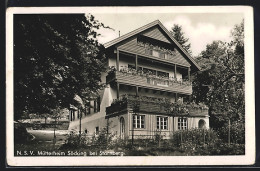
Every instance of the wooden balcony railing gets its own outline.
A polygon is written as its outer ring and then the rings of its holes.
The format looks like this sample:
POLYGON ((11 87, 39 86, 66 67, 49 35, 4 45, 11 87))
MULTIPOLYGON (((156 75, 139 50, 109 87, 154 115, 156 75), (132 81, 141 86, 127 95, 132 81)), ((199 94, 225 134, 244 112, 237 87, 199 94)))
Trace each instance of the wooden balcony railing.
POLYGON ((171 92, 176 92, 184 94, 191 95, 192 93, 192 85, 190 82, 186 81, 176 81, 172 79, 166 78, 157 78, 157 77, 145 74, 141 74, 136 72, 131 73, 127 72, 115 71, 113 72, 108 74, 107 78, 106 79, 107 83, 108 83, 115 80, 117 82, 123 84, 136 86, 153 89, 171 92))
POLYGON ((125 95, 117 99, 116 98, 110 106, 106 108, 106 113, 107 115, 118 114, 124 112, 129 112, 136 113, 134 112, 142 113, 163 114, 168 115, 172 115, 176 116, 180 115, 185 116, 183 115, 192 116, 208 116, 208 108, 204 106, 204 107, 192 104, 183 104, 176 107, 166 107, 173 104, 166 100, 161 98, 156 98, 143 96, 139 97, 134 96, 130 95, 125 95), (172 111, 177 111, 175 112, 172 111))

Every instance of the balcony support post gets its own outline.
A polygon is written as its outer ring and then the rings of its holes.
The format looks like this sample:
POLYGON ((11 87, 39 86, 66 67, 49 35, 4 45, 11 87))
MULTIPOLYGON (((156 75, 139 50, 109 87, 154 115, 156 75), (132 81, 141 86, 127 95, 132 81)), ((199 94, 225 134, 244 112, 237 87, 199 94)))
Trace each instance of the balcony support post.
POLYGON ((190 82, 191 81, 190 78, 190 70, 191 70, 189 66, 188 68, 188 81, 190 82))
POLYGON ((116 63, 116 68, 118 72, 119 70, 119 51, 120 50, 116 49, 116 56, 117 54, 116 63))
POLYGON ((174 78, 177 79, 177 65, 175 63, 174 68, 174 78))
POLYGON ((140 95, 139 94, 139 88, 140 87, 136 86, 136 96, 140 95))
POLYGON ((117 83, 117 99, 119 99, 119 91, 120 85, 121 84, 117 83))
POLYGON ((175 102, 177 102, 178 98, 178 93, 175 93, 175 102))
POLYGON ((135 58, 135 68, 137 72, 138 69, 138 55, 136 53, 135 58))

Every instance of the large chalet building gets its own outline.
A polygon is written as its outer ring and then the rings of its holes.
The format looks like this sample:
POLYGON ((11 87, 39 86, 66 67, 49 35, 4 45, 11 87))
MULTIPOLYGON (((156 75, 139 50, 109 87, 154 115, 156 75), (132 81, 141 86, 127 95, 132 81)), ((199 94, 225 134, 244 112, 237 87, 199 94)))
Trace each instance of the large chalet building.
POLYGON ((109 71, 102 74, 102 82, 106 83, 106 87, 100 92, 100 96, 94 100, 89 102, 89 106, 79 119, 80 115, 77 109, 70 110, 70 124, 69 129, 81 130, 81 131, 91 135, 98 132, 109 124, 109 132, 116 134, 117 137, 125 138, 135 136, 143 138, 152 136, 159 132, 167 138, 175 131, 196 128, 209 128, 208 108, 194 104, 185 105, 185 110, 180 109, 182 105, 189 101, 192 91, 191 74, 201 69, 194 60, 181 46, 173 37, 169 31, 165 28, 159 20, 155 21, 104 44, 106 51, 106 58, 107 66, 109 71), (180 103, 180 108, 176 107, 172 110, 166 105, 180 103))

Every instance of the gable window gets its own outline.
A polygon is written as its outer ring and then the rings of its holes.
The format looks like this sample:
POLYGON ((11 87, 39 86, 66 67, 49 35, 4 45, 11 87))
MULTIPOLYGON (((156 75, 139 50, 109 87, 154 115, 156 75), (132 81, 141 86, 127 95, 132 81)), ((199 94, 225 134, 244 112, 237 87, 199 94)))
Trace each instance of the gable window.
POLYGON ((133 128, 145 128, 145 116, 143 115, 133 115, 133 128))
POLYGON ((147 49, 145 51, 146 56, 147 55, 151 55, 155 57, 166 59, 166 54, 163 52, 159 50, 147 49))
POLYGON ((181 130, 186 130, 187 128, 187 118, 178 118, 178 129, 181 130))
POLYGON ((163 130, 167 130, 168 128, 168 117, 165 117, 157 116, 157 129, 163 130))

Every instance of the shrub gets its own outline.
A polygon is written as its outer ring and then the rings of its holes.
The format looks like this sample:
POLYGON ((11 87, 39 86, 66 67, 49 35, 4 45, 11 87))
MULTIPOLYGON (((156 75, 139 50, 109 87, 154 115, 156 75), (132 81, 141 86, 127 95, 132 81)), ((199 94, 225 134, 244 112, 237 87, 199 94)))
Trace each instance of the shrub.
POLYGON ((160 148, 162 142, 163 136, 161 133, 161 131, 157 131, 155 134, 154 140, 156 144, 157 143, 160 148))
POLYGON ((97 147, 102 150, 108 149, 112 147, 113 145, 114 147, 114 143, 113 139, 115 135, 111 133, 108 132, 109 126, 104 128, 98 133, 99 134, 93 135, 92 140, 92 145, 93 145, 97 147))
POLYGON ((188 130, 182 130, 174 132, 171 137, 171 141, 174 146, 179 147, 185 143, 188 145, 192 145, 195 147, 206 144, 208 145, 216 143, 217 140, 218 142, 218 138, 216 132, 211 129, 190 129, 188 130))
POLYGON ((91 143, 90 142, 90 139, 87 137, 85 133, 81 133, 80 135, 77 131, 70 131, 70 132, 67 136, 67 140, 66 138, 65 142, 61 148, 64 149, 68 148, 72 149, 79 148, 83 148, 87 146, 87 144, 91 143))

